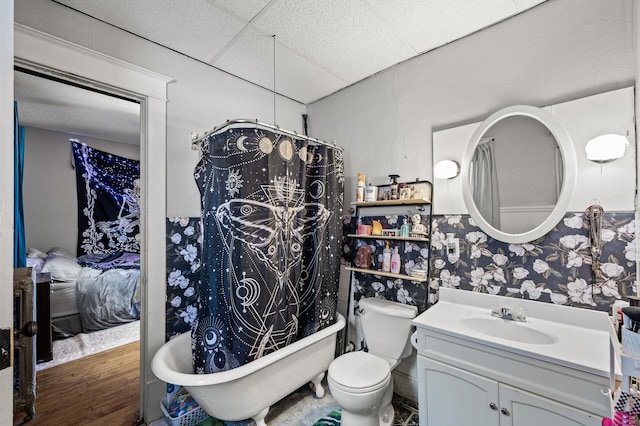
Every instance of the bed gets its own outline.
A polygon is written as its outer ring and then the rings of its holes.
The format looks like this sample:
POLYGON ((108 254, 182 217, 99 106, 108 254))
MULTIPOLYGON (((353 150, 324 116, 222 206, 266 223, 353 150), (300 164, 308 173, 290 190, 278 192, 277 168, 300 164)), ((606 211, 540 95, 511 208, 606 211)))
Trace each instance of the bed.
POLYGON ((138 253, 117 252, 106 254, 86 254, 76 258, 67 251, 59 248, 52 248, 46 254, 30 249, 27 263, 39 272, 50 272, 52 281, 50 299, 51 321, 55 339, 65 338, 81 333, 88 333, 135 321, 140 318, 139 280, 140 276, 138 253))

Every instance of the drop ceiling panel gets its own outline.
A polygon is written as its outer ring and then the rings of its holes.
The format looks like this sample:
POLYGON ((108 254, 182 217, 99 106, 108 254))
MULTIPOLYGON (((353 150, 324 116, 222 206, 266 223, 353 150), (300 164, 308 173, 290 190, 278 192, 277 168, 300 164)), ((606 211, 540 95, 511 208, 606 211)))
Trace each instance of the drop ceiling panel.
POLYGON ((271 6, 251 23, 267 34, 277 34, 278 41, 296 51, 316 64, 329 70, 345 81, 355 82, 412 56, 416 53, 399 39, 360 1, 338 2, 334 0, 301 1, 297 0, 279 0, 271 6))
POLYGON ((493 0, 489 1, 463 0, 452 1, 448 0, 405 0, 393 2, 386 0, 365 0, 378 15, 381 21, 385 22, 398 37, 404 40, 418 53, 422 53, 465 36, 516 14, 546 0, 493 0))
POLYGON ((76 0, 57 0, 62 3, 121 28, 197 59, 207 62, 229 43, 236 34, 244 28, 246 24, 205 0, 176 1, 172 0, 120 0, 98 1, 76 0))
POLYGON ((207 0, 212 4, 217 6, 224 10, 236 15, 244 20, 248 22, 270 2, 270 0, 244 0, 240 1, 236 0, 207 0))
POLYGON ((272 87, 272 75, 264 70, 272 69, 272 47, 265 38, 275 34, 283 59, 278 61, 277 90, 298 101, 307 103, 328 95, 398 63, 494 24, 546 1, 540 0, 306 0, 52 0, 197 59, 267 88, 272 87))
MULTIPOLYGON (((275 88, 277 92, 305 103, 321 98, 327 93, 331 93, 338 90, 347 83, 324 69, 315 65, 276 41, 275 52, 275 60, 276 74, 275 88)), ((215 61, 214 65, 271 90, 274 90, 274 46, 272 37, 264 35, 254 30, 249 29, 234 42, 233 46, 215 61)))

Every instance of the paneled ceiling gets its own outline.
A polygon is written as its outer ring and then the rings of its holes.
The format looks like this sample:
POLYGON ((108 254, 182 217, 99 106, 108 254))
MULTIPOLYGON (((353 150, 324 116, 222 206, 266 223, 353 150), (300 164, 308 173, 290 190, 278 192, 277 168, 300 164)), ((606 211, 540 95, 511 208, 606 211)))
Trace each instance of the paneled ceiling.
POLYGON ((275 64, 275 91, 306 105, 387 68, 506 19, 541 3, 546 0, 138 0, 54 0, 69 7, 271 90, 274 90, 274 62, 275 64))
MULTIPOLYGON (((548 0, 178 0, 51 0, 161 45, 260 86, 305 104, 318 100, 383 70, 516 15, 548 0)), ((76 130, 77 134, 125 142, 139 139, 138 105, 105 95, 77 93, 78 87, 66 93, 64 84, 44 81, 17 72, 15 96, 19 102, 20 118, 24 125, 70 132, 70 126, 83 122, 83 128, 76 130), (126 126, 117 126, 126 134, 112 134, 115 126, 110 125, 119 114, 126 126), (93 113, 102 108, 102 113, 93 113)))

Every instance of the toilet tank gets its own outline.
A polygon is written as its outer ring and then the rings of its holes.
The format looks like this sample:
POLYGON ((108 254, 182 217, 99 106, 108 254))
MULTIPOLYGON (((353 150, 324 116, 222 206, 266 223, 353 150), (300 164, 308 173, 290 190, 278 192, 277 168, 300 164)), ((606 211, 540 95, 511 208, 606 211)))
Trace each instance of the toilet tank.
POLYGON ((389 361, 398 360, 408 355, 405 350, 410 337, 412 320, 417 314, 417 307, 381 299, 373 298, 364 298, 359 301, 361 323, 366 343, 369 352, 384 357, 389 361))

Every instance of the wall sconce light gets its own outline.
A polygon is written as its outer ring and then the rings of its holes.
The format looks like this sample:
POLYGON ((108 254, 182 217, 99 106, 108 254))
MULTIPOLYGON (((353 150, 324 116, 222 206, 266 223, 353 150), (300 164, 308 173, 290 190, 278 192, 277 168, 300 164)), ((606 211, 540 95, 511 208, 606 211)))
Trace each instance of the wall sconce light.
POLYGON ((434 165, 434 177, 438 179, 450 179, 454 178, 458 176, 460 172, 460 165, 456 161, 450 160, 443 160, 434 165))
POLYGON ((623 157, 629 144, 628 140, 625 136, 616 134, 605 134, 590 140, 585 147, 586 155, 589 160, 600 163, 607 163, 623 157))

